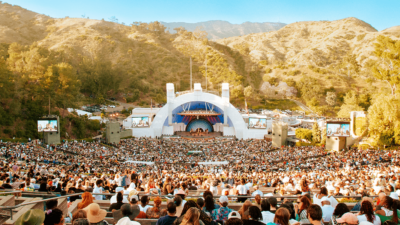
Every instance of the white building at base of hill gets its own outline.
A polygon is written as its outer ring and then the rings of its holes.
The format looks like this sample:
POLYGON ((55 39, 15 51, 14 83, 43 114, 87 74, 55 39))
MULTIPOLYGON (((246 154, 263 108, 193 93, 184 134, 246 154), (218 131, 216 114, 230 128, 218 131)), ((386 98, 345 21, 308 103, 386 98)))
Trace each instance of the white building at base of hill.
POLYGON ((137 108, 133 110, 131 115, 123 121, 124 129, 132 129, 132 136, 137 137, 159 137, 167 135, 169 136, 174 135, 178 132, 187 132, 199 129, 210 132, 221 132, 223 136, 235 137, 239 139, 263 139, 266 134, 272 129, 272 125, 271 121, 268 122, 266 116, 261 116, 246 118, 246 121, 236 108, 230 103, 229 88, 229 83, 222 83, 222 92, 221 96, 216 95, 202 90, 201 84, 195 82, 193 91, 188 91, 180 93, 175 93, 174 84, 166 83, 167 93, 167 104, 160 109, 141 109, 137 108), (253 128, 249 128, 248 120, 253 128))

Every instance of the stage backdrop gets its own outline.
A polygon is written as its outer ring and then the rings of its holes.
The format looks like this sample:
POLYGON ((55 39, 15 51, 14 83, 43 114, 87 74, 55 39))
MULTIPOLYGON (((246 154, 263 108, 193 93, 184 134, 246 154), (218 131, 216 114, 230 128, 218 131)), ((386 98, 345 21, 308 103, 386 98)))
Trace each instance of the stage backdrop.
MULTIPOLYGON (((186 116, 178 115, 178 113, 184 112, 183 107, 188 107, 188 103, 175 108, 172 112, 172 123, 183 123, 187 126, 193 119, 193 118, 186 116)), ((222 114, 216 117, 208 117, 206 120, 212 124, 210 125, 214 125, 217 123, 224 123, 224 119, 223 115, 224 111, 216 106, 214 106, 214 111, 222 114)), ((206 108, 206 104, 203 102, 195 101, 190 103, 190 108, 185 110, 192 110, 190 111, 197 110, 205 110, 206 108)), ((233 127, 233 123, 228 116, 228 123, 229 127, 233 127)), ((168 116, 164 122, 164 126, 168 126, 168 116)), ((207 108, 209 109, 212 105, 213 104, 207 103, 207 108)))
POLYGON ((213 132, 213 128, 211 123, 204 119, 195 119, 197 120, 193 120, 187 125, 186 130, 188 132, 192 130, 194 131, 198 128, 202 128, 204 132, 207 128, 209 132, 213 132))

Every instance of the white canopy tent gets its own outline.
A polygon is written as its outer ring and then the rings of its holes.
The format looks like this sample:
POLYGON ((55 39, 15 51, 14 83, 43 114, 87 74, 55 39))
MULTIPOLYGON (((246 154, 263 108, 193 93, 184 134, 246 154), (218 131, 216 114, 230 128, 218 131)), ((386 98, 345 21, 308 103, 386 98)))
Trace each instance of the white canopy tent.
POLYGON ((217 161, 213 162, 198 162, 199 166, 200 164, 205 165, 224 165, 228 164, 228 161, 217 161))
POLYGON ((153 165, 154 163, 154 162, 140 161, 127 161, 124 163, 131 163, 142 164, 153 165))

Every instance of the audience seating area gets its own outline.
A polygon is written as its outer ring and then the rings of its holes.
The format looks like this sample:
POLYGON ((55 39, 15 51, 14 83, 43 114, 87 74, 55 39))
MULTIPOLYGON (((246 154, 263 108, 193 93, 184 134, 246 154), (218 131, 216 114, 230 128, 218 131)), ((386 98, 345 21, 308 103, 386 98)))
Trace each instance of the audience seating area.
MULTIPOLYGON (((30 197, 17 197, 13 195, 0 196, 0 206, 13 206, 21 204, 35 201, 44 200, 50 197, 55 197, 55 195, 44 193, 34 192, 32 193, 23 193, 22 196, 32 196, 30 197)), ((13 217, 11 220, 10 210, 0 210, 0 224, 10 225, 14 224, 16 220, 28 210, 31 209, 41 209, 45 210, 45 203, 43 202, 38 203, 26 205, 13 209, 13 217)), ((58 199, 58 208, 62 210, 66 216, 72 214, 78 210, 77 205, 81 200, 79 199, 75 201, 68 207, 67 197, 58 199)), ((94 202, 98 203, 100 207, 108 212, 106 218, 106 219, 110 224, 114 223, 112 212, 108 211, 110 204, 110 200, 95 200, 94 202)), ((136 219, 143 225, 155 225, 158 219, 136 219)), ((202 196, 202 193, 206 190, 199 190, 195 191, 190 191, 189 194, 188 199, 196 199, 200 197, 189 197, 192 196, 202 196)), ((229 203, 229 207, 236 211, 239 210, 243 203, 229 203)), ((264 193, 272 193, 275 188, 259 188, 264 193)), ((346 203, 350 210, 354 207, 355 203, 346 203)), ((161 205, 162 210, 166 208, 167 203, 165 200, 161 205)), ((139 197, 145 194, 143 193, 139 193, 139 197)), ((153 201, 148 204, 153 206, 153 201)))

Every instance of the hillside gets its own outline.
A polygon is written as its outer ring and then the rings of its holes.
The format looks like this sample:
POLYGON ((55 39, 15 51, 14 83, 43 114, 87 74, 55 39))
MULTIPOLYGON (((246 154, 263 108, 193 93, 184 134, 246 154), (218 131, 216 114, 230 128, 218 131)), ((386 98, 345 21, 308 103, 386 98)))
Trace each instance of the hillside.
POLYGON ((252 22, 247 22, 240 24, 232 24, 226 21, 216 20, 211 21, 201 22, 196 23, 174 22, 159 22, 166 27, 168 31, 172 33, 176 33, 175 28, 183 27, 187 30, 191 32, 195 31, 197 28, 201 28, 208 33, 208 39, 213 40, 230 37, 239 36, 255 33, 260 33, 278 30, 287 24, 281 23, 266 22, 262 23, 252 22))
POLYGON ((373 27, 366 23, 355 18, 348 18, 336 21, 308 22, 299 22, 287 25, 280 30, 261 34, 252 34, 240 37, 235 37, 218 40, 217 42, 236 49, 235 46, 246 45, 250 49, 249 56, 256 61, 265 60, 272 64, 284 62, 299 65, 310 65, 324 67, 338 63, 343 56, 349 53, 357 55, 357 60, 362 66, 372 55, 374 39, 386 31, 377 32, 373 27))
MULTIPOLYGON (((345 91, 350 88, 350 84, 356 88, 366 88, 370 85, 365 81, 371 77, 370 66, 372 62, 376 59, 373 52, 375 47, 376 39, 379 35, 386 35, 396 40, 400 38, 399 28, 395 27, 379 32, 370 25, 356 18, 347 18, 342 20, 332 21, 325 21, 299 22, 287 25, 279 30, 265 33, 253 34, 237 37, 226 38, 217 40, 217 43, 227 46, 248 56, 248 59, 257 64, 270 76, 284 80, 290 78, 296 81, 300 80, 303 76, 292 76, 299 74, 308 75, 319 80, 320 84, 326 87, 333 87, 338 90, 345 91), (349 69, 349 65, 345 65, 344 61, 354 58, 353 66, 357 67, 357 72, 349 69)), ((260 87, 266 86, 263 82, 260 87)))
POLYGON ((0 0, 0 43, 8 43, 17 42, 21 44, 31 44, 32 42, 42 40, 46 35, 46 30, 47 26, 52 20, 50 17, 33 12, 25 9, 18 6, 13 6, 6 3, 2 4, 0 0))

